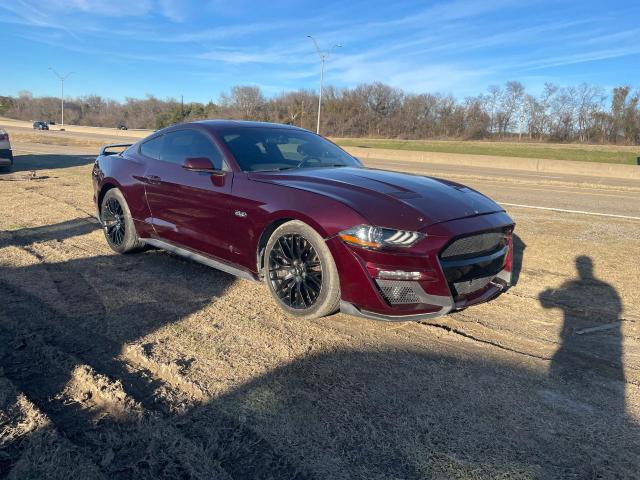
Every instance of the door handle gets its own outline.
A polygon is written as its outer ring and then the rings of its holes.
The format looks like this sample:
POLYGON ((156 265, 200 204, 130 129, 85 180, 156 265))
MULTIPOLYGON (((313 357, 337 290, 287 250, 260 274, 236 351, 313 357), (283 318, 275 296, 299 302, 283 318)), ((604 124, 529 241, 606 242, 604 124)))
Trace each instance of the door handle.
POLYGON ((143 177, 148 183, 152 184, 156 184, 160 183, 161 179, 162 178, 156 175, 148 175, 143 177))

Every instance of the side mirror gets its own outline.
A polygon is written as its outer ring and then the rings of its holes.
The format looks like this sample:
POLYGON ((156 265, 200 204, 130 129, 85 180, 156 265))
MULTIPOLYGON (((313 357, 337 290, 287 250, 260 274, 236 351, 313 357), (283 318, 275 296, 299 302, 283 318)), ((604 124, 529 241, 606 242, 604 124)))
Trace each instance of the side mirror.
POLYGON ((187 170, 199 172, 206 172, 213 173, 217 171, 214 166, 210 159, 205 157, 193 157, 189 158, 186 158, 183 164, 183 168, 187 170))

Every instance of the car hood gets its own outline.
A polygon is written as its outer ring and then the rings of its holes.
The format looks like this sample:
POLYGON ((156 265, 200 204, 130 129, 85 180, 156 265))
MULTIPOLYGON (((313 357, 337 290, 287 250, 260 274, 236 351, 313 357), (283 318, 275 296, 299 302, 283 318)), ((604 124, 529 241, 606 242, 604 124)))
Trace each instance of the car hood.
POLYGON ((347 205, 364 217, 369 223, 391 228, 419 230, 433 224, 466 217, 504 211, 498 204, 475 190, 460 184, 431 177, 366 168, 353 168, 349 167, 329 168, 325 167, 293 170, 280 172, 253 172, 248 175, 253 180, 271 183, 312 192, 332 198, 347 205))

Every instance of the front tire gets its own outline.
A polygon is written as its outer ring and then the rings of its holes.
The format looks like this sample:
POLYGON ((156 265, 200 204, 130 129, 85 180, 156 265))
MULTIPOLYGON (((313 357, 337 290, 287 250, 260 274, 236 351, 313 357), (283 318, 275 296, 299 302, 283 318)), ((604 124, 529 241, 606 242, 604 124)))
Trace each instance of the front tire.
POLYGON ((333 313, 339 308, 340 294, 339 277, 332 255, 322 237, 310 226, 300 221, 290 221, 277 228, 268 241, 265 251, 265 266, 266 280, 271 294, 281 308, 290 315, 300 318, 311 319, 319 318, 333 313))
POLYGON ((112 249, 119 253, 129 253, 140 249, 145 245, 140 240, 137 234, 132 216, 127 203, 122 193, 116 188, 111 188, 104 196, 101 203, 100 218, 103 229, 107 242, 112 249))

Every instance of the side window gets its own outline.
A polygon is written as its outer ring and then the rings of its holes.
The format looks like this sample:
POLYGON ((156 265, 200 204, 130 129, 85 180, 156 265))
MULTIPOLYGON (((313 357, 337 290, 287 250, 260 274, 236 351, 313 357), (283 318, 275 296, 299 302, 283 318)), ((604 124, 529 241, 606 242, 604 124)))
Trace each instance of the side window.
POLYGON ((141 144, 140 148, 140 152, 145 156, 151 158, 159 160, 164 138, 161 134, 160 136, 156 137, 141 144))
POLYGON ((195 157, 205 157, 210 159, 216 169, 221 170, 223 167, 223 160, 222 155, 218 149, 206 135, 195 130, 189 130, 175 131, 165 134, 165 139, 160 158, 161 160, 182 165, 186 158, 195 157))

